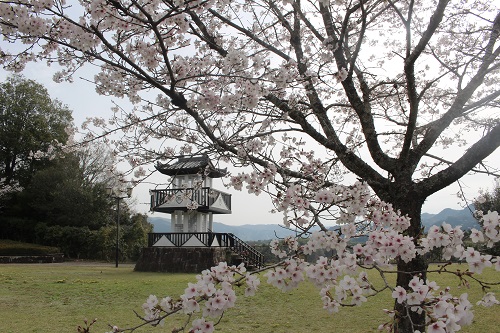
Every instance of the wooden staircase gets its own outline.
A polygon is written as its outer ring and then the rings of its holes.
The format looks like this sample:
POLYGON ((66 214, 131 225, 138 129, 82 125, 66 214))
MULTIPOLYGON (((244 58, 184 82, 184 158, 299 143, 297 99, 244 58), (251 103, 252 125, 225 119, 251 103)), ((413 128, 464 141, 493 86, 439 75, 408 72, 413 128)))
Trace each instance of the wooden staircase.
POLYGON ((256 249, 240 239, 232 233, 226 234, 232 239, 233 245, 230 249, 239 256, 235 258, 238 262, 240 260, 245 263, 245 266, 250 270, 254 268, 261 268, 264 264, 264 258, 263 254, 256 250, 256 249))

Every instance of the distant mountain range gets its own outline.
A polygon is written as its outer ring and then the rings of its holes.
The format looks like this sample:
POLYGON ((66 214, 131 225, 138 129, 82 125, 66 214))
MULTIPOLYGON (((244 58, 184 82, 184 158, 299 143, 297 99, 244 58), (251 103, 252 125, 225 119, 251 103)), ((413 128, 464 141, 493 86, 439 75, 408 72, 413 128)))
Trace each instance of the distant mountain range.
POLYGON ((447 208, 443 210, 437 214, 433 214, 423 213, 421 217, 422 217, 422 222, 426 231, 433 225, 440 225, 444 222, 448 223, 453 227, 457 226, 461 226, 463 230, 469 230, 473 228, 477 229, 480 227, 477 221, 473 216, 474 209, 472 205, 461 210, 455 210, 447 208))
MULTIPOLYGON (((213 222, 213 231, 221 233, 232 233, 244 241, 249 241, 268 240, 278 238, 282 238, 294 234, 293 232, 277 224, 251 224, 235 226, 232 226, 217 222, 213 222)), ((171 221, 169 218, 157 217, 148 217, 148 221, 154 226, 153 229, 154 232, 170 232, 171 221)))
MULTIPOLYGON (((232 233, 244 241, 249 241, 268 240, 278 238, 282 238, 290 235, 294 235, 294 232, 276 224, 249 224, 237 226, 232 226, 217 222, 213 222, 213 231, 223 233, 232 233)), ((453 226, 461 225, 463 230, 480 227, 472 215, 471 211, 467 208, 460 210, 455 210, 447 208, 437 214, 422 213, 422 219, 425 230, 427 230, 433 225, 440 225, 445 222, 453 226)), ((171 222, 169 218, 159 217, 148 217, 148 221, 154 226, 153 230, 158 233, 165 232, 171 232, 170 229, 171 222)))

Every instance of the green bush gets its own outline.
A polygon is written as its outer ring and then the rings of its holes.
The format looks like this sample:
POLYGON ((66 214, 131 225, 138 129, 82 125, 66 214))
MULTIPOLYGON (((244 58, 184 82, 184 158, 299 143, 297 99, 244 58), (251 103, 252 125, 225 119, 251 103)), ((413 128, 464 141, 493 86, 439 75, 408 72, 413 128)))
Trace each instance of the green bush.
POLYGON ((18 242, 10 240, 6 240, 0 239, 0 256, 26 256, 47 255, 51 254, 60 253, 59 248, 55 247, 47 246, 43 246, 35 244, 18 242))

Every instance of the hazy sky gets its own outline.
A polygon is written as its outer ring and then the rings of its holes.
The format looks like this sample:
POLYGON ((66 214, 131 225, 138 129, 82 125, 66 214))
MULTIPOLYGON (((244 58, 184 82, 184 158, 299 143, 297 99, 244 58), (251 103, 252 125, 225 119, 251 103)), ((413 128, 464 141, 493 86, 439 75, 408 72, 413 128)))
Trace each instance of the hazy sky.
MULTIPOLYGON (((52 98, 57 98, 67 105, 73 112, 74 121, 76 126, 80 126, 85 119, 90 116, 100 116, 106 119, 111 115, 110 109, 112 100, 125 106, 128 102, 112 97, 101 96, 96 93, 92 84, 75 76, 75 83, 56 83, 51 80, 55 69, 46 66, 42 63, 28 65, 22 74, 26 77, 42 84, 47 88, 52 98)), ((245 191, 240 192, 225 188, 219 180, 213 184, 216 189, 232 193, 232 207, 233 213, 229 215, 218 215, 214 217, 214 221, 231 225, 252 224, 272 224, 281 223, 283 218, 282 214, 269 214, 272 207, 268 198, 263 193, 258 197, 245 191)), ((428 198, 424 206, 424 212, 437 213, 445 208, 460 209, 466 204, 455 195, 459 190, 458 185, 452 185, 428 198)), ((463 189, 467 195, 469 200, 473 200, 480 189, 492 189, 494 178, 483 175, 465 176, 462 180, 463 189)), ((152 185, 143 184, 134 189, 133 196, 136 202, 136 210, 142 213, 149 212, 149 196, 148 192, 152 185)), ((500 152, 498 149, 488 160, 491 165, 493 161, 500 161, 500 152)), ((153 178, 160 182, 167 182, 167 176, 159 174, 153 178)), ((0 70, 0 80, 4 81, 9 74, 4 71, 0 70)), ((169 217, 169 214, 155 213, 155 216, 169 217)), ((81 73, 81 75, 88 75, 86 79, 92 79, 93 75, 81 73)))

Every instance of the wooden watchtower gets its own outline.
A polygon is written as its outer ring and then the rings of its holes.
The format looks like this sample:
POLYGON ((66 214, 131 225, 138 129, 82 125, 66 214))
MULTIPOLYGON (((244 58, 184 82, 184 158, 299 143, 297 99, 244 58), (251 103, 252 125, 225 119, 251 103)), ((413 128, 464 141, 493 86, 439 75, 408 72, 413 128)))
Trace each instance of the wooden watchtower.
POLYGON ((231 214, 231 195, 213 188, 213 179, 222 177, 226 174, 226 170, 216 168, 206 155, 184 156, 170 164, 157 164, 156 169, 161 173, 171 177, 170 186, 164 189, 150 190, 150 211, 170 214, 171 220, 171 233, 149 233, 148 238, 148 248, 143 249, 143 253, 136 266, 136 270, 145 271, 190 272, 198 272, 211 267, 222 261, 232 261, 236 257, 250 266, 259 267, 263 265, 263 255, 231 233, 218 233, 213 231, 213 216, 219 214, 231 214))
POLYGON ((151 210, 155 212, 171 213, 171 231, 187 233, 190 232, 210 232, 213 228, 213 214, 231 214, 231 195, 212 188, 213 179, 222 177, 226 174, 226 170, 215 168, 206 155, 200 156, 188 157, 182 157, 172 164, 158 164, 156 167, 159 172, 172 177, 171 188, 151 191, 151 210))

